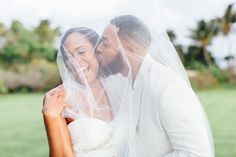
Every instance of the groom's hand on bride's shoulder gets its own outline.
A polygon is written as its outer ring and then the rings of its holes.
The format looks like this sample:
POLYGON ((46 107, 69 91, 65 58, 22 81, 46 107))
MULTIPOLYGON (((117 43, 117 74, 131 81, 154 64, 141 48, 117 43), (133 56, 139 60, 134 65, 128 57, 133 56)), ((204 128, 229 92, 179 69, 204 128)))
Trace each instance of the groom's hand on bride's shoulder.
POLYGON ((61 114, 64 108, 69 106, 68 104, 64 102, 65 94, 65 92, 62 85, 61 85, 57 87, 52 89, 48 92, 46 94, 43 101, 43 107, 42 112, 44 116, 52 118, 57 118, 62 115, 61 114))

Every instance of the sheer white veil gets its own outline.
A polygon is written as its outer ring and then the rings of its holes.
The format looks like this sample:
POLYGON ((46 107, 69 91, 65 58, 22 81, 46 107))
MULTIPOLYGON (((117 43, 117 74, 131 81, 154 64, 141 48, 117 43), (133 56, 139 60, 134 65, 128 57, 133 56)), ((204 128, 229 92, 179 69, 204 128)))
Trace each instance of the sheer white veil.
MULTIPOLYGON (((145 21, 145 19, 141 20, 136 17, 132 15, 122 15, 112 19, 115 19, 114 25, 121 29, 122 25, 128 25, 130 24, 134 31, 136 26, 131 23, 128 19, 138 20, 138 24, 140 21, 140 25, 142 25, 143 29, 136 29, 132 35, 126 35, 129 33, 121 34, 118 30, 117 37, 119 41, 120 47, 126 47, 126 43, 121 41, 125 38, 121 36, 126 36, 128 38, 133 35, 132 40, 138 41, 137 42, 147 48, 147 52, 143 54, 141 53, 131 53, 128 49, 124 50, 126 55, 130 57, 127 58, 136 58, 142 61, 144 60, 146 55, 151 55, 156 62, 163 65, 167 68, 174 72, 188 87, 191 94, 194 93, 184 67, 182 63, 174 46, 171 42, 165 30, 162 26, 158 26, 155 22, 151 21, 145 21), (147 34, 151 35, 150 36, 150 44, 149 41, 149 37, 146 38, 147 34), (122 22, 120 21, 125 20, 122 22)), ((135 137, 132 133, 131 136, 131 143, 133 143, 129 145, 135 146, 133 150, 134 151, 131 156, 149 156, 148 149, 145 149, 146 145, 143 145, 145 139, 141 139, 136 133, 135 137)), ((202 105, 198 99, 198 104, 202 110, 202 118, 207 130, 207 137, 211 143, 208 144, 212 146, 211 147, 212 154, 214 154, 214 145, 210 126, 208 120, 207 116, 202 105)), ((138 124, 134 123, 133 126, 133 132, 134 131, 138 124)), ((138 104, 133 104, 134 108, 138 104)), ((135 117, 136 121, 140 117, 135 117)), ((132 112, 135 109, 131 109, 132 112)), ((133 70, 131 67, 131 71, 133 70)), ((126 27, 128 26, 123 26, 126 27)))
MULTIPOLYGON (((121 157, 128 156, 128 143, 127 141, 129 136, 126 136, 131 129, 129 127, 131 123, 130 117, 132 100, 132 93, 131 70, 126 56, 121 53, 115 55, 116 65, 111 67, 105 64, 101 65, 101 59, 99 63, 99 56, 94 52, 101 40, 102 31, 95 28, 100 27, 104 24, 104 29, 107 22, 103 22, 100 24, 97 23, 94 25, 84 23, 82 27, 77 27, 69 29, 62 35, 60 44, 57 55, 57 63, 63 84, 63 88, 66 96, 64 101, 70 105, 69 107, 64 109, 63 116, 67 118, 71 118, 74 120, 85 118, 100 120, 109 124, 112 125, 113 130, 112 135, 115 141, 120 141, 116 143, 117 155, 121 157), (119 70, 124 66, 126 67, 126 75, 119 74, 119 70)), ((118 45, 117 46, 117 50, 119 50, 118 45)))
MULTIPOLYGON (((158 29, 156 25, 152 22, 145 21, 143 22, 138 18, 132 15, 124 15, 90 22, 81 24, 82 27, 74 28, 67 31, 62 37, 57 57, 57 62, 62 79, 64 89, 66 92, 66 101, 72 106, 64 110, 64 116, 76 119, 83 117, 101 119, 113 124, 117 134, 113 136, 119 138, 120 143, 119 150, 120 154, 118 156, 126 157, 136 156, 145 157, 149 156, 141 138, 136 134, 137 122, 138 117, 135 117, 134 111, 137 105, 133 104, 133 84, 136 74, 140 67, 145 56, 149 54, 159 63, 171 69, 182 79, 183 79, 192 91, 191 86, 184 67, 173 45, 169 39, 167 34, 164 29, 158 29), (92 43, 92 51, 81 54, 79 52, 71 50, 66 42, 67 37, 74 32, 79 33, 79 38, 73 40, 78 44, 82 38, 86 38, 88 42, 92 43), (133 32, 129 31, 121 33, 121 23, 123 27, 128 27, 133 32), (97 63, 97 70, 92 71, 92 65, 91 60, 97 63), (99 89, 92 87, 95 79, 100 84, 99 89), (96 72, 96 77, 92 82, 90 76, 92 72, 96 72), (130 41, 137 45, 137 47, 129 47, 129 43, 124 41, 130 41), (111 118, 104 116, 107 111, 111 113, 111 118), (79 60, 84 60, 85 64, 80 65, 79 60), (89 72, 85 69, 84 65, 89 66, 89 72), (124 25, 127 18, 132 20, 124 25), (138 67, 134 67, 137 63, 141 63, 138 67), (138 49, 138 53, 133 52, 138 49), (135 38, 130 39, 131 35, 135 38)), ((209 135, 209 138, 212 138, 211 132, 206 115, 205 120, 209 135)), ((213 142, 212 149, 214 149, 213 142)))

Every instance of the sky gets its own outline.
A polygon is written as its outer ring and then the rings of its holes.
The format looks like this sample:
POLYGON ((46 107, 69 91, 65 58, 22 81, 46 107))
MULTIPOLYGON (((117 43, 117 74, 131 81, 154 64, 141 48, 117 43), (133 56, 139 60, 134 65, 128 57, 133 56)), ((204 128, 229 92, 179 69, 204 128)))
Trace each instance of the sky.
MULTIPOLYGON (((29 28, 38 24, 40 19, 50 19, 53 26, 60 26, 64 30, 70 27, 79 25, 83 21, 109 17, 122 14, 131 13, 149 21, 154 21, 162 25, 166 29, 173 29, 177 35, 177 40, 180 44, 187 45, 193 42, 189 39, 190 29, 195 27, 198 20, 203 19, 210 19, 217 16, 222 16, 225 9, 228 4, 232 3, 236 4, 236 0, 0 0, 0 22, 4 23, 8 27, 12 20, 16 19, 22 22, 25 26, 29 28)), ((236 42, 236 36, 231 35, 230 39, 225 40, 223 37, 217 37, 209 49, 213 51, 221 50, 221 53, 213 52, 214 57, 221 58, 227 54, 229 50, 223 49, 230 43, 236 42)), ((236 52, 236 47, 231 47, 231 51, 236 52)), ((236 25, 234 29, 236 34, 236 25)))

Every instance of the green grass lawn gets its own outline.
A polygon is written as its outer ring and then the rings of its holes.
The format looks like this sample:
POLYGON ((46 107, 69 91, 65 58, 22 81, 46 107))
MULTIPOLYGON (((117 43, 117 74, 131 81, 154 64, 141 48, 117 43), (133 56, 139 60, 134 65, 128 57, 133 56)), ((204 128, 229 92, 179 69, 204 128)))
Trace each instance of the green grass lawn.
MULTIPOLYGON (((0 98, 0 157, 44 157, 48 156, 48 152, 46 136, 44 129, 42 118, 41 110, 43 94, 15 94, 11 95, 1 95, 0 98)), ((216 157, 236 157, 236 111, 236 89, 229 89, 225 90, 219 89, 211 90, 202 91, 198 92, 199 97, 203 103, 209 118, 213 133, 215 143, 216 153, 216 157)))
POLYGON ((215 145, 216 157, 236 157, 236 89, 231 89, 225 90, 220 89, 216 90, 202 91, 198 93, 200 99, 203 103, 209 119, 213 134, 214 140, 215 145))
POLYGON ((8 95, 0 96, 0 156, 3 157, 44 157, 48 156, 48 152, 46 135, 44 129, 43 121, 41 111, 43 94, 15 94, 13 95, 8 95))

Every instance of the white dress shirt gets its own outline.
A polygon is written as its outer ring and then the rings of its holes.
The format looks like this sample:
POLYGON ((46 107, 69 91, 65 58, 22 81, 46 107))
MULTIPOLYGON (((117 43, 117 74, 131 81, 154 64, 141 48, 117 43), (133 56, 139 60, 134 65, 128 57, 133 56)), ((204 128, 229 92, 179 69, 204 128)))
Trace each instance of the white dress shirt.
POLYGON ((214 147, 210 129, 207 118, 200 102, 191 88, 184 79, 180 78, 173 70, 157 62, 147 53, 142 63, 134 83, 133 90, 133 103, 135 110, 137 125, 137 134, 141 140, 141 147, 145 149, 148 157, 214 157, 214 147))

